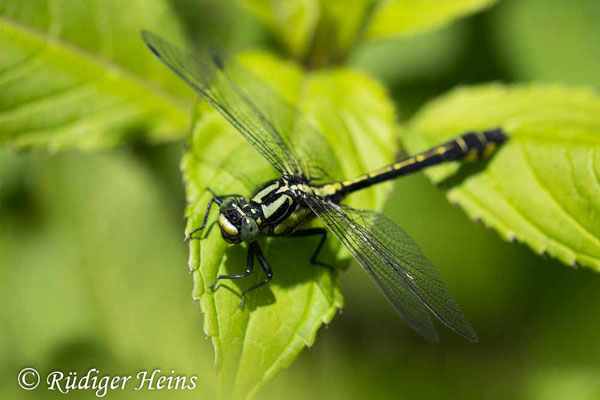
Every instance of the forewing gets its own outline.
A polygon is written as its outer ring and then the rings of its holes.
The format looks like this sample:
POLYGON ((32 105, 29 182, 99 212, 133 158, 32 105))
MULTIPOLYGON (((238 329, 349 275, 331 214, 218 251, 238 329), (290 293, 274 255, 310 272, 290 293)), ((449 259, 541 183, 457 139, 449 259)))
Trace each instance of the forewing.
POLYGON ((309 197, 306 201, 309 206, 338 238, 379 286, 393 306, 411 327, 428 339, 434 342, 439 341, 435 329, 427 311, 428 309, 447 326, 470 341, 477 342, 478 337, 457 304, 435 268, 423 254, 415 242, 400 228, 385 216, 375 212, 358 210, 328 202, 316 197, 309 197))
POLYGON ((151 32, 145 31, 141 34, 147 46, 170 68, 192 87, 233 125, 281 174, 302 175, 308 178, 319 177, 315 171, 327 169, 320 166, 315 167, 312 161, 302 155, 307 154, 297 151, 302 149, 294 146, 293 137, 300 138, 303 143, 310 139, 312 146, 317 146, 321 149, 328 146, 320 134, 301 112, 287 102, 268 84, 236 62, 214 51, 204 58, 187 53, 151 32))

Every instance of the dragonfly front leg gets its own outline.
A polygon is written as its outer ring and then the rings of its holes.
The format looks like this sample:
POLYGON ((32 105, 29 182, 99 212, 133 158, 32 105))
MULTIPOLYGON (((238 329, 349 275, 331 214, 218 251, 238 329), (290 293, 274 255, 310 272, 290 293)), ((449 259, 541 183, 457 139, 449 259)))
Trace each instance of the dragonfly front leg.
POLYGON ((210 287, 213 291, 219 280, 224 279, 239 279, 244 278, 248 276, 252 273, 254 265, 254 255, 255 249, 250 245, 247 253, 247 257, 246 272, 241 274, 219 275, 210 287))
POLYGON ((263 254, 258 242, 254 242, 250 243, 249 250, 254 249, 256 257, 264 271, 266 276, 266 279, 258 283, 243 290, 240 304, 240 308, 244 306, 246 293, 250 291, 258 288, 268 283, 272 279, 273 275, 271 268, 263 254))
POLYGON ((210 287, 213 291, 219 280, 224 279, 239 279, 247 277, 252 273, 254 265, 254 255, 261 265, 266 275, 266 279, 258 283, 243 290, 241 298, 240 307, 244 306, 246 294, 250 291, 258 288, 268 283, 272 279, 273 275, 272 271, 260 247, 257 242, 252 242, 249 246, 247 256, 246 272, 241 274, 219 275, 210 287))
POLYGON ((185 235, 185 241, 192 239, 192 235, 197 232, 204 229, 206 227, 209 215, 212 205, 216 203, 219 207, 222 203, 223 199, 230 197, 238 197, 242 206, 246 202, 244 197, 242 195, 236 194, 217 195, 212 189, 208 188, 207 189, 213 196, 209 202, 207 206, 202 225, 200 227, 193 230, 185 235))

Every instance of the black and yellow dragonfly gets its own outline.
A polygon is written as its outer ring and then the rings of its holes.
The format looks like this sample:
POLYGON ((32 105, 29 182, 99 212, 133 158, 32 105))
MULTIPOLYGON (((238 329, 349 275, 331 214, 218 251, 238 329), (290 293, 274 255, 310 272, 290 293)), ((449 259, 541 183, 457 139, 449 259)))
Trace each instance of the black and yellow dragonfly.
POLYGON ((479 158, 506 140, 507 136, 499 129, 469 133, 422 153, 352 179, 321 183, 329 174, 325 162, 319 164, 317 154, 328 145, 303 115, 283 99, 267 84, 232 60, 213 53, 205 57, 199 57, 185 52, 152 33, 146 31, 141 34, 147 45, 158 57, 227 119, 241 134, 280 174, 280 178, 265 183, 248 199, 239 195, 214 193, 207 207, 202 226, 189 233, 188 237, 206 226, 212 204, 220 205, 218 223, 224 240, 231 244, 248 243, 246 273, 218 276, 211 288, 220 280, 244 278, 252 273, 255 257, 267 276, 264 280, 243 290, 241 307, 247 293, 269 282, 274 274, 257 241, 258 236, 320 236, 320 241, 311 259, 312 264, 321 264, 317 259, 328 232, 323 228, 297 229, 305 222, 316 215, 343 244, 379 287, 396 310, 411 327, 431 341, 438 342, 438 337, 428 311, 432 313, 444 324, 470 341, 478 342, 477 336, 436 270, 409 236, 384 215, 371 211, 353 209, 340 203, 348 194, 443 162, 468 158, 479 158), (300 131, 305 146, 296 145, 291 138, 291 131, 300 131))

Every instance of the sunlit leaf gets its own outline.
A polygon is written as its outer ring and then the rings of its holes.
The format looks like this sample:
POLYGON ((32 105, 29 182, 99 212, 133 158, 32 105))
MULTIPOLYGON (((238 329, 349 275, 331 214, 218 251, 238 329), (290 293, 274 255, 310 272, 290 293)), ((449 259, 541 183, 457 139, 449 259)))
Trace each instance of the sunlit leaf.
MULTIPOLYGON (((207 289, 219 273, 232 273, 245 270, 245 246, 228 246, 222 239, 217 225, 213 225, 206 240, 191 240, 189 265, 194 277, 194 297, 199 299, 205 318, 205 331, 212 339, 216 352, 216 359, 222 397, 239 399, 254 396, 260 388, 280 370, 291 363, 303 347, 312 345, 318 328, 331 320, 343 301, 335 276, 326 268, 310 265, 309 259, 317 243, 314 238, 279 238, 260 242, 267 247, 265 254, 274 271, 273 281, 266 287, 250 293, 245 309, 239 309, 240 289, 264 279, 259 266, 250 278, 225 283, 213 292, 207 289)), ((296 66, 260 53, 245 55, 242 62, 268 81, 292 104, 296 104, 314 119, 333 149, 345 176, 352 176, 388 163, 393 159, 396 133, 393 108, 382 89, 364 75, 345 70, 335 70, 308 74, 296 66)), ((256 185, 276 176, 275 172, 241 136, 217 113, 202 102, 188 150, 182 161, 188 200, 188 231, 201 225, 210 196, 206 191, 207 186, 221 194, 236 193, 249 196, 256 185)), ((389 187, 384 185, 349 198, 349 203, 357 207, 376 208, 382 205, 389 187)), ((322 259, 335 264, 335 254, 340 246, 331 237, 322 259)), ((213 210, 210 221, 214 221, 217 211, 213 210)))
MULTIPOLYGON (((413 120, 404 139, 411 152, 415 152, 447 140, 465 131, 501 127, 509 133, 510 139, 486 165, 479 165, 476 171, 466 171, 458 182, 452 182, 454 176, 446 181, 451 186, 448 192, 450 201, 460 204, 472 218, 481 220, 498 231, 506 239, 523 241, 540 254, 547 253, 570 265, 581 264, 600 270, 600 98, 589 90, 555 86, 534 85, 507 87, 499 85, 487 85, 478 87, 459 89, 429 104, 413 120)), ((458 171, 459 164, 436 167, 426 173, 436 182, 442 181, 458 171)))
POLYGON ((373 15, 367 30, 367 37, 372 39, 384 37, 403 36, 419 33, 426 30, 439 27, 463 16, 471 14, 491 6, 497 0, 394 0, 380 2, 373 15))
POLYGON ((0 3, 0 141, 18 146, 36 145, 56 149, 73 147, 86 149, 113 145, 125 139, 134 140, 144 139, 163 140, 180 137, 186 128, 188 106, 191 92, 171 74, 162 67, 144 46, 140 36, 140 29, 154 27, 165 35, 181 39, 179 24, 167 4, 160 0, 124 2, 112 0, 104 1, 96 7, 90 7, 88 3, 63 0, 44 2, 8 0, 0 3))

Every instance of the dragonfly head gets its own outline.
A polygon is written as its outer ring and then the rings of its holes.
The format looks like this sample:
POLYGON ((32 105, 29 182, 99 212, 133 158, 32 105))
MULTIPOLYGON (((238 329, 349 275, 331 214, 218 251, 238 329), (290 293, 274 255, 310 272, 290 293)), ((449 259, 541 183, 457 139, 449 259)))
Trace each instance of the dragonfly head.
POLYGON ((257 224, 255 220, 243 210, 236 198, 230 198, 223 201, 220 207, 220 212, 218 220, 223 239, 228 243, 235 244, 242 242, 253 242, 258 236, 260 232, 257 224))

